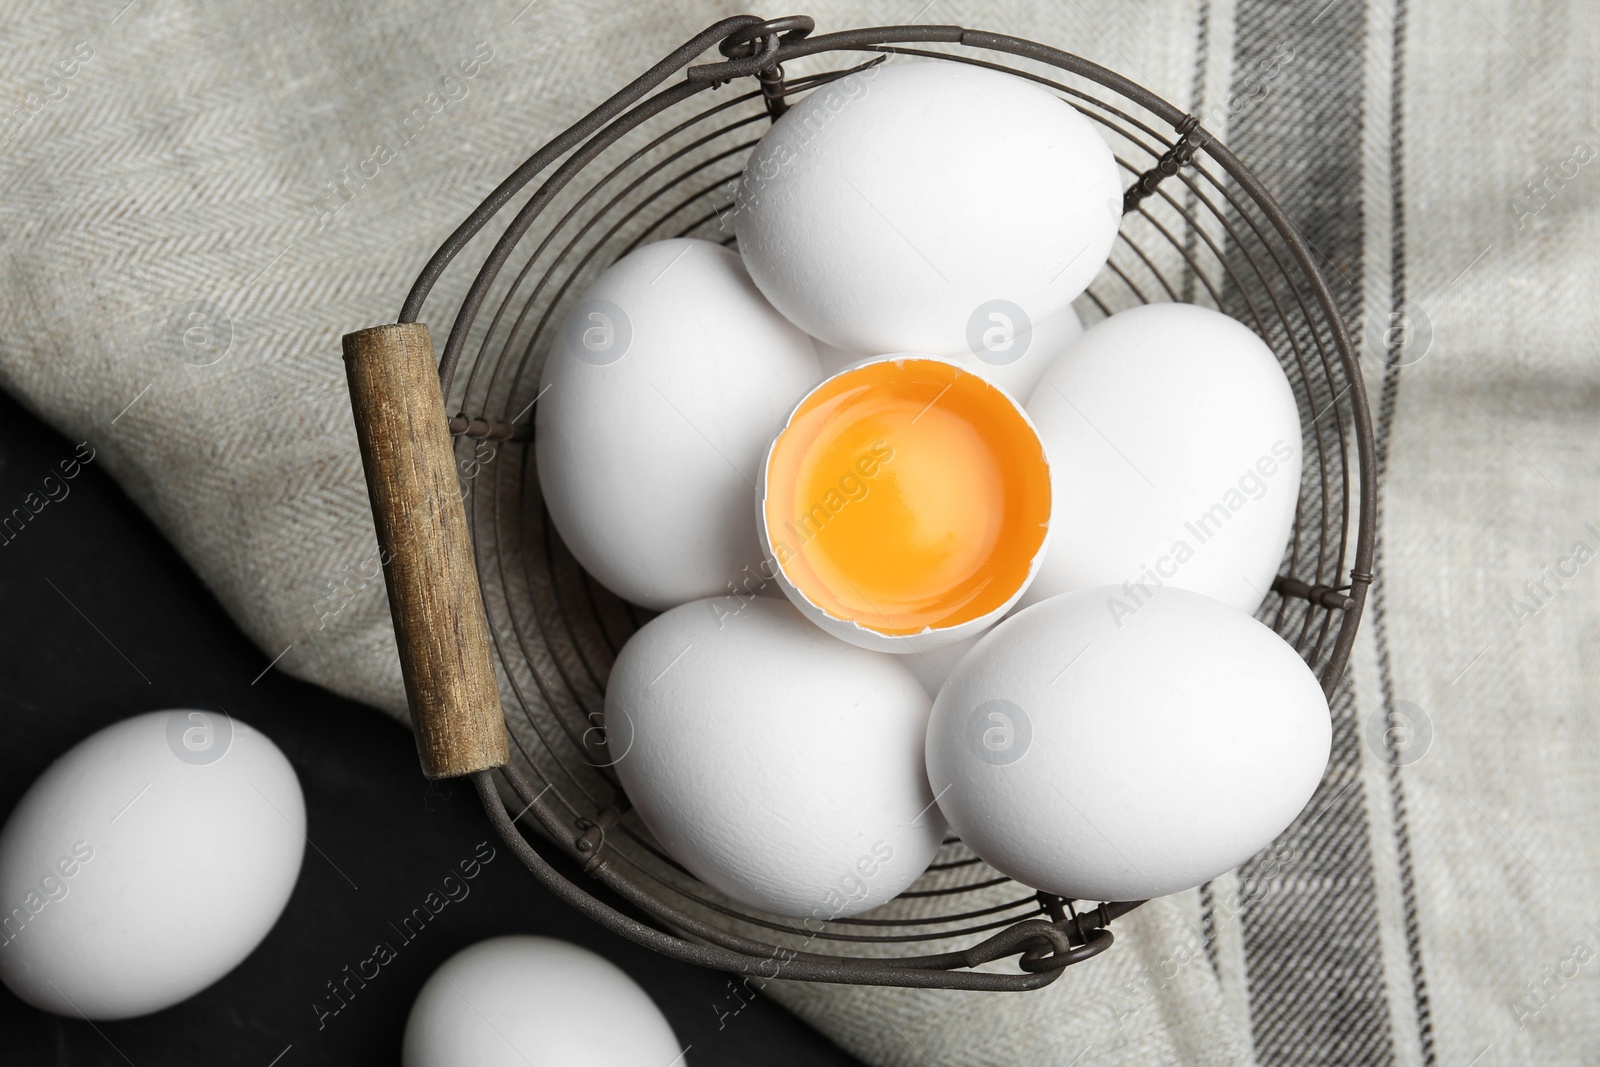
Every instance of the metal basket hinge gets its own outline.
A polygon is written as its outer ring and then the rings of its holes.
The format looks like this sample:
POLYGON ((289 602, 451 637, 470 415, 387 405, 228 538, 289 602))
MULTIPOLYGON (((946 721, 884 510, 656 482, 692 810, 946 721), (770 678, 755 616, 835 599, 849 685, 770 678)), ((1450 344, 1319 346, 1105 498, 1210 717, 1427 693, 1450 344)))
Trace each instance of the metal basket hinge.
POLYGON ((512 441, 517 442, 532 440, 532 423, 514 423, 468 416, 463 413, 448 418, 449 434, 457 437, 462 436, 476 440, 512 441))
POLYGON ((1089 928, 1085 928, 1085 919, 1076 909, 1074 901, 1039 890, 1036 895, 1041 908, 1050 918, 1054 924, 1066 931, 1070 940, 1079 945, 1088 945, 1095 930, 1108 926, 1112 918, 1103 903, 1089 915, 1089 928))
POLYGON ((614 805, 603 809, 593 820, 581 817, 575 820, 575 827, 581 832, 573 841, 574 848, 583 859, 582 870, 588 875, 603 861, 602 852, 606 831, 618 821, 623 813, 622 808, 614 805))
POLYGON ((1280 576, 1274 580, 1271 589, 1283 596, 1302 599, 1330 610, 1348 611, 1354 607, 1354 600, 1342 589, 1316 584, 1312 584, 1287 576, 1280 576))
POLYGON ((782 65, 776 65, 761 71, 758 76, 764 102, 770 119, 775 122, 787 109, 785 80, 782 65))
POLYGON ((783 100, 783 76, 776 58, 781 45, 805 39, 815 27, 814 20, 807 16, 788 16, 764 21, 754 19, 731 33, 719 44, 719 52, 728 59, 720 63, 704 64, 687 68, 684 75, 690 82, 711 82, 715 87, 741 77, 753 75, 759 77, 769 113, 774 120, 781 115, 786 106, 783 100))
POLYGON ((1154 166, 1144 172, 1124 194, 1122 211, 1124 215, 1134 212, 1143 200, 1154 194, 1160 182, 1176 174, 1181 167, 1192 163, 1194 155, 1211 141, 1210 135, 1200 128, 1198 117, 1187 115, 1175 128, 1179 138, 1157 161, 1154 166))

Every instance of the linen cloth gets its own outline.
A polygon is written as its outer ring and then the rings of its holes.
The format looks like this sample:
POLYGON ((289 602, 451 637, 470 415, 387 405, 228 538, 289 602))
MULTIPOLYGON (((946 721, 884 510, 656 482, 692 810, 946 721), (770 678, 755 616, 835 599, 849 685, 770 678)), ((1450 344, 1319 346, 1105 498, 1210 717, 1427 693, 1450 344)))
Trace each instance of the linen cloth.
MULTIPOLYGON (((946 22, 1026 36, 1098 60, 1200 116, 1274 191, 1316 250, 1365 353, 1381 456, 1378 578, 1335 715, 1335 752, 1318 797, 1275 847, 1207 889, 1155 902, 1117 923, 1115 949, 1035 994, 1002 995, 775 984, 768 991, 872 1064, 1584 1064, 1600 1051, 1600 822, 1596 567, 1600 530, 1596 281, 1600 281, 1600 82, 1595 62, 1600 10, 1578 2, 1524 5, 1507 0, 1187 0, 961 3, 813 3, 820 32, 860 25, 946 22)), ((188 559, 273 666, 403 716, 403 695, 339 355, 341 333, 391 320, 431 249, 525 155, 698 30, 738 9, 722 2, 422 4, 16 2, 1 7, 0 383, 102 462, 188 559)), ((3 502, 1 545, 27 533, 34 498, 3 502)))

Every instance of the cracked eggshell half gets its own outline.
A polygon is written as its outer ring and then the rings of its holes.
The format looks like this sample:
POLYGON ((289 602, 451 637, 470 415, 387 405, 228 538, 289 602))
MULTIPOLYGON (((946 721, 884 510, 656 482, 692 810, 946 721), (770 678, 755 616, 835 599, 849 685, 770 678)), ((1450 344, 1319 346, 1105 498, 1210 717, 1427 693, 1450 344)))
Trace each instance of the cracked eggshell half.
POLYGON ((895 653, 926 652, 977 636, 1000 619, 1025 591, 1041 565, 1049 540, 1052 504, 1049 462, 1036 430, 1022 407, 1003 390, 951 359, 898 353, 869 359, 834 375, 803 397, 773 441, 760 468, 755 510, 768 573, 805 617, 832 635, 862 648, 895 653))

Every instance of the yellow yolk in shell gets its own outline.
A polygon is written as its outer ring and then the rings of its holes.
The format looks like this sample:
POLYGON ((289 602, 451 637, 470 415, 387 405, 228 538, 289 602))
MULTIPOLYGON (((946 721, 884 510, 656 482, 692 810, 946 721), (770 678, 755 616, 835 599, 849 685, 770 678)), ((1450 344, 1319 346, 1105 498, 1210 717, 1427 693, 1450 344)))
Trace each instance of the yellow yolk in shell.
POLYGON ((941 360, 904 356, 840 372, 803 399, 769 452, 764 507, 769 549, 792 586, 830 615, 888 636, 957 626, 1001 608, 1025 583, 1045 540, 1051 505, 1048 463, 1036 432, 1013 400, 983 378, 941 360))

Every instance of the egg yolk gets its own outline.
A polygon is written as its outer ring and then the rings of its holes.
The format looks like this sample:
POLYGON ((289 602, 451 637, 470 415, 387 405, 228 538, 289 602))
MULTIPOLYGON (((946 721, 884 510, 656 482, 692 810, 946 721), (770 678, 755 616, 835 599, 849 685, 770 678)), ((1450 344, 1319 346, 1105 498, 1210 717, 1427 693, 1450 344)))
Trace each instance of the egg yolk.
POLYGON ((823 383, 803 400, 769 452, 764 508, 769 549, 795 589, 830 615, 888 636, 957 626, 1001 608, 1024 585, 1047 532, 1051 506, 1048 464, 1035 430, 1008 396, 981 377, 944 361, 906 356, 847 370, 823 383))

